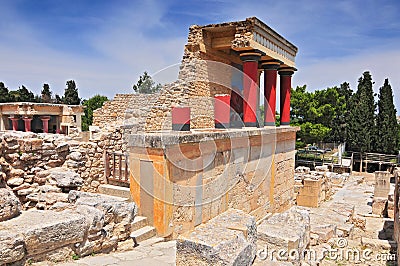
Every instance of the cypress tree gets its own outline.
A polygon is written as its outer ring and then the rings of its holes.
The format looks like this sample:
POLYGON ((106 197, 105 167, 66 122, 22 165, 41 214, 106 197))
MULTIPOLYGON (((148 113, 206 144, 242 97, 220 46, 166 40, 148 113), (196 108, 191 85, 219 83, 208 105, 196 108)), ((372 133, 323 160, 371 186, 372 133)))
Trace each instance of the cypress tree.
POLYGON ((43 88, 41 92, 41 98, 42 102, 46 103, 50 103, 52 98, 52 92, 51 92, 49 84, 44 83, 43 88))
POLYGON ((350 99, 350 105, 347 124, 348 128, 347 133, 347 147, 349 151, 372 152, 374 148, 374 141, 376 140, 375 119, 375 113, 376 107, 372 85, 372 78, 369 72, 367 71, 359 78, 357 91, 350 99))
POLYGON ((396 111, 395 106, 393 100, 393 92, 390 84, 389 83, 388 79, 385 79, 384 85, 380 88, 379 95, 378 105, 377 126, 377 132, 376 151, 380 153, 391 154, 397 154, 397 147, 399 135, 398 134, 398 125, 396 115, 396 111))
POLYGON ((81 102, 81 100, 78 95, 78 90, 77 88, 74 80, 70 80, 66 82, 67 87, 65 90, 63 100, 64 103, 70 105, 79 105, 81 102))
POLYGON ((7 87, 6 88, 3 82, 0 82, 0 103, 4 103, 10 101, 9 91, 7 87))

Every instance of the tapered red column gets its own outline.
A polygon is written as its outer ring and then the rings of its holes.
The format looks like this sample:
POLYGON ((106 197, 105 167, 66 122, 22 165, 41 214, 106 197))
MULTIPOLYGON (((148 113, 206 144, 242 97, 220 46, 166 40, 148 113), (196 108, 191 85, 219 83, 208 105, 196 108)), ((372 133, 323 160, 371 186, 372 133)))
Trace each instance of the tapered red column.
POLYGON ((257 117, 256 115, 258 95, 258 87, 257 83, 258 79, 258 61, 260 58, 260 54, 253 52, 251 53, 245 53, 241 54, 241 59, 243 62, 243 70, 244 74, 243 81, 243 96, 244 100, 243 105, 243 120, 246 127, 257 127, 257 117))
POLYGON ((15 117, 10 117, 10 119, 12 122, 12 130, 17 131, 18 129, 18 124, 19 118, 15 117))
POLYGON ((266 63, 261 66, 265 69, 264 74, 264 126, 275 126, 276 101, 276 94, 277 72, 278 67, 279 69, 279 64, 270 63, 266 63))
POLYGON ((181 107, 177 106, 179 107, 172 107, 172 129, 176 131, 190 131, 190 107, 181 107))
POLYGON ((220 95, 215 95, 214 106, 215 127, 216 128, 229 128, 230 126, 230 102, 231 96, 228 94, 218 94, 220 95))
POLYGON ((294 72, 294 71, 289 69, 279 70, 280 80, 280 107, 281 125, 290 125, 290 107, 291 87, 291 79, 294 72))
POLYGON ((32 118, 28 117, 24 117, 23 119, 25 124, 25 132, 30 132, 31 130, 31 124, 32 118))
POLYGON ((43 125, 43 131, 44 133, 48 133, 48 123, 50 119, 50 117, 48 116, 42 116, 41 118, 43 125))

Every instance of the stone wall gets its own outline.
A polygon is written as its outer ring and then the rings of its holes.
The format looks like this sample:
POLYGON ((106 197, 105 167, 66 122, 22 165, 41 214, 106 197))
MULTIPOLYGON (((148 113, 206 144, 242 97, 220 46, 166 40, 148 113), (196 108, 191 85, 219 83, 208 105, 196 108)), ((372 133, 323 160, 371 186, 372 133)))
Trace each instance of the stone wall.
POLYGON ((123 129, 120 127, 105 127, 101 131, 93 133, 89 142, 80 142, 79 145, 70 147, 69 154, 66 159, 64 166, 74 171, 80 175, 84 181, 82 188, 82 191, 97 192, 98 188, 100 184, 106 184, 107 182, 105 175, 105 152, 126 152, 126 144, 123 138, 123 129))
POLYGON ((159 96, 144 94, 116 94, 113 100, 104 103, 103 107, 98 109, 93 112, 93 126, 105 127, 105 125, 110 126, 133 125, 137 128, 144 128, 146 120, 146 115, 151 108, 152 101, 159 96))
POLYGON ((157 229, 159 234, 176 236, 192 229, 231 208, 238 209, 255 216, 257 220, 262 218, 269 212, 279 212, 290 208, 294 202, 294 156, 295 134, 296 128, 284 128, 270 129, 215 131, 195 131, 190 134, 180 133, 154 133, 131 135, 129 140, 131 172, 131 190, 133 199, 139 206, 140 214, 146 216, 157 229))
POLYGON ((201 26, 194 25, 189 28, 188 41, 185 46, 177 81, 170 84, 165 84, 159 93, 152 95, 130 94, 117 94, 113 100, 104 104, 103 108, 95 110, 93 125, 101 126, 107 124, 125 125, 130 129, 129 133, 142 132, 142 131, 171 130, 172 126, 171 117, 171 108, 178 105, 191 106, 191 129, 214 128, 214 120, 213 99, 216 94, 231 94, 232 89, 232 75, 236 73, 243 74, 232 65, 243 65, 236 53, 223 51, 214 48, 212 38, 222 38, 232 36, 231 42, 233 47, 238 48, 248 47, 250 41, 253 37, 254 25, 254 20, 250 18, 243 21, 201 26), (217 27, 225 27, 223 31, 218 31, 217 27))
POLYGON ((122 128, 109 128, 110 131, 105 131, 94 133, 90 142, 77 142, 63 135, 53 134, 38 134, 22 132, 0 132, 0 264, 16 263, 22 265, 29 262, 45 260, 60 261, 76 256, 84 256, 100 252, 108 252, 117 248, 119 242, 127 240, 132 228, 133 219, 137 212, 136 204, 122 199, 83 191, 96 191, 99 185, 106 182, 104 178, 104 166, 103 155, 105 151, 112 151, 125 149, 122 138, 122 128))
POLYGON ((23 196, 22 202, 27 203, 26 198, 31 193, 37 192, 38 186, 43 185, 46 181, 46 175, 50 169, 61 167, 75 172, 83 179, 83 183, 80 189, 83 191, 96 192, 99 185, 107 183, 105 176, 104 156, 105 152, 126 151, 126 146, 122 137, 123 131, 121 127, 108 127, 96 133, 93 133, 92 138, 89 142, 81 142, 75 141, 69 137, 57 134, 39 134, 23 132, 0 132, 0 172, 6 184, 18 195, 23 196))

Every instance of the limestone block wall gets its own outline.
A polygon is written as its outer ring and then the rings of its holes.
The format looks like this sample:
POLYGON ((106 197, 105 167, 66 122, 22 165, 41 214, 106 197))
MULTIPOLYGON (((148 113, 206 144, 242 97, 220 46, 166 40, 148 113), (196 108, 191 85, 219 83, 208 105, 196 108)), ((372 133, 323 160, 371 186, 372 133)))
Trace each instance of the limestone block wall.
POLYGON ((157 229, 160 235, 175 237, 199 225, 224 212, 229 208, 239 209, 260 219, 270 212, 277 212, 285 210, 292 206, 294 202, 294 153, 296 128, 266 129, 217 131, 213 130, 200 130, 190 134, 180 133, 154 133, 131 135, 129 141, 131 177, 131 191, 133 199, 139 206, 140 214, 148 217, 150 221, 157 229))
POLYGON ((142 116, 143 107, 147 111, 148 102, 155 97, 154 95, 138 94, 116 94, 113 100, 105 102, 102 108, 97 109, 93 113, 93 126, 103 127, 106 125, 123 125, 126 119, 131 119, 131 123, 139 123, 142 121, 135 121, 140 119, 142 116), (130 115, 127 118, 126 114, 128 111, 130 115))

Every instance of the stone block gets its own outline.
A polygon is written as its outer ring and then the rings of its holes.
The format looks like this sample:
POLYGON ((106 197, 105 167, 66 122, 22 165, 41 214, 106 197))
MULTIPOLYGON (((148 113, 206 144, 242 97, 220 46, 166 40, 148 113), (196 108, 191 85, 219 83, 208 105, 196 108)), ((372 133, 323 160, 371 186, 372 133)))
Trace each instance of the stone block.
POLYGON ((85 217, 79 214, 68 211, 57 212, 53 211, 44 211, 30 210, 25 212, 24 212, 18 217, 14 219, 6 221, 2 223, 2 229, 22 235, 25 243, 26 250, 28 255, 32 255, 41 254, 70 244, 82 242, 87 231, 88 227, 85 217))
POLYGON ((320 189, 321 185, 322 185, 323 181, 320 177, 320 179, 316 179, 306 178, 304 180, 304 186, 307 187, 312 187, 318 189, 320 189))
POLYGON ((374 197, 382 197, 387 198, 390 191, 390 182, 391 174, 388 172, 379 171, 375 172, 375 180, 374 197))
POLYGON ((310 232, 319 236, 318 237, 319 242, 326 243, 328 242, 328 240, 336 236, 336 229, 337 229, 336 225, 328 224, 324 225, 311 225, 311 227, 310 232))
POLYGON ((387 204, 388 200, 387 198, 383 197, 375 197, 373 198, 372 207, 372 213, 378 215, 383 216, 386 209, 387 204))
POLYGON ((317 208, 319 205, 319 200, 317 196, 308 196, 298 195, 296 199, 296 201, 298 206, 309 207, 317 208))
POLYGON ((361 239, 361 245, 364 247, 370 248, 374 250, 392 250, 394 246, 395 248, 397 245, 395 241, 384 240, 378 239, 374 239, 363 237, 361 239))
POLYGON ((16 233, 4 230, 0 230, 0 263, 3 265, 21 260, 25 255, 25 251, 24 242, 22 236, 16 233))
POLYGON ((105 219, 106 223, 113 221, 118 223, 123 221, 127 223, 132 223, 134 218, 137 214, 137 205, 133 202, 128 202, 127 199, 111 196, 90 193, 77 191, 74 190, 69 192, 68 198, 69 202, 73 203, 76 205, 84 205, 94 207, 103 211, 105 215, 105 219))
MULTIPOLYGON (((269 247, 276 250, 283 249, 288 251, 295 250, 300 254, 310 245, 310 219, 309 212, 297 207, 293 207, 285 212, 274 215, 259 225, 257 231, 257 247, 269 247)), ((299 263, 300 259, 299 257, 295 263, 299 263)))
POLYGON ((3 221, 13 218, 19 215, 21 210, 21 206, 20 202, 16 196, 14 195, 13 191, 6 188, 0 188, 0 222, 3 221))
POLYGON ((83 185, 83 179, 76 173, 66 168, 61 167, 57 167, 50 170, 48 170, 49 174, 47 177, 47 179, 50 183, 54 184, 59 187, 64 188, 74 188, 79 187, 83 185))
POLYGON ((229 209, 224 213, 212 219, 206 223, 196 227, 194 231, 185 233, 177 239, 176 245, 177 249, 176 258, 176 265, 251 265, 256 254, 256 225, 255 218, 241 211, 233 209, 229 209))

